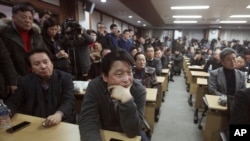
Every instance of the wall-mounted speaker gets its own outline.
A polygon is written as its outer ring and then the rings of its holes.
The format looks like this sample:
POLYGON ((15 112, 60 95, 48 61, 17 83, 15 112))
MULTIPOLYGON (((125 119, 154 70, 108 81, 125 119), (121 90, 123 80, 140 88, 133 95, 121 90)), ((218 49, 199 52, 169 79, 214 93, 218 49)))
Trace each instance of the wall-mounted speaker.
POLYGON ((95 5, 96 4, 87 0, 85 0, 85 2, 83 4, 83 9, 91 14, 92 13, 93 13, 95 5))

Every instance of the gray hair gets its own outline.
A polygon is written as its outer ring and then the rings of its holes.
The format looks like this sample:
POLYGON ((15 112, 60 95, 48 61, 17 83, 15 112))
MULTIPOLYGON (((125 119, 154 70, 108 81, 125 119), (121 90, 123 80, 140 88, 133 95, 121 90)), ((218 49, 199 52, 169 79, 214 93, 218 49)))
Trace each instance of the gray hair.
POLYGON ((220 55, 220 59, 223 60, 224 60, 224 58, 228 55, 233 54, 237 55, 236 51, 234 49, 230 48, 225 48, 221 51, 220 55))

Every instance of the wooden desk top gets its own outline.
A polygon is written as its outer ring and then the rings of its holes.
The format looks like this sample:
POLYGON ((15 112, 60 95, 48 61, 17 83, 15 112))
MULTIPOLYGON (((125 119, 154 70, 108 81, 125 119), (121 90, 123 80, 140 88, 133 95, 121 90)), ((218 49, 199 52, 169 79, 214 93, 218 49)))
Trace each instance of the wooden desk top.
POLYGON ((46 128, 41 125, 45 118, 41 118, 22 114, 17 114, 11 119, 12 125, 15 125, 23 121, 28 121, 32 123, 30 125, 15 133, 11 134, 7 133, 3 130, 0 130, 0 140, 3 141, 52 141, 68 141, 72 140, 76 141, 80 141, 80 137, 78 125, 66 123, 60 123, 59 125, 48 128, 46 128))
MULTIPOLYGON (((44 119, 42 118, 21 114, 17 114, 10 120, 12 121, 12 125, 15 125, 23 121, 27 121, 31 122, 31 124, 23 129, 12 134, 7 133, 3 130, 0 130, 0 140, 3 141, 80 141, 80 138, 79 129, 78 125, 74 124, 65 123, 63 122, 58 125, 52 127, 46 128, 40 125, 44 119)), ((103 130, 101 130, 100 133, 104 140, 104 141, 108 141, 111 139, 109 138, 114 138, 126 141, 140 141, 141 137, 137 136, 133 138, 127 138, 125 134, 111 131, 103 130)))
POLYGON ((157 76, 157 82, 160 83, 164 83, 165 79, 165 77, 163 76, 157 76))
POLYGON ((169 73, 169 69, 162 69, 162 73, 167 74, 169 73))
POLYGON ((208 82, 206 78, 197 78, 197 84, 200 85, 208 85, 208 82))
POLYGON ((220 96, 214 95, 205 95, 208 105, 208 108, 211 109, 223 111, 226 111, 227 110, 227 106, 222 106, 218 104, 218 100, 220 96))
POLYGON ((157 96, 157 89, 155 88, 146 88, 146 94, 147 92, 146 97, 146 101, 149 102, 156 102, 157 96))
POLYGON ((191 65, 193 66, 188 66, 189 70, 203 70, 203 66, 191 65))
POLYGON ((192 76, 201 77, 209 77, 209 73, 202 71, 190 71, 190 72, 192 76))

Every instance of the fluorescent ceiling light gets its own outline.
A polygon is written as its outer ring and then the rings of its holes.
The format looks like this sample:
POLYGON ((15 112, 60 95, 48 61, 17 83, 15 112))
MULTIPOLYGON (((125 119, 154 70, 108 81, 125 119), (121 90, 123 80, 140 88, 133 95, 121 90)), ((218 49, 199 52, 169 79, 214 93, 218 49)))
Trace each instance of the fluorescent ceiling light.
POLYGON ((207 9, 210 7, 208 6, 174 6, 170 8, 173 9, 177 9, 181 10, 186 9, 207 9))
POLYGON ((144 28, 146 25, 147 24, 143 24, 144 28))
POLYGON ((105 0, 101 0, 101 2, 105 3, 107 1, 105 0))
POLYGON ((203 16, 197 15, 175 15, 171 17, 175 18, 201 18, 203 16))
POLYGON ((132 18, 131 14, 129 17, 128 15, 128 18, 132 18))
POLYGON ((250 18, 250 15, 231 15, 230 18, 250 18))
POLYGON ((220 21, 220 23, 247 23, 247 21, 220 21))
POLYGON ((137 23, 141 23, 141 21, 137 21, 137 23))
POLYGON ((249 5, 245 8, 250 8, 250 5, 249 5))
POLYGON ((174 21, 174 23, 197 23, 197 21, 174 21))

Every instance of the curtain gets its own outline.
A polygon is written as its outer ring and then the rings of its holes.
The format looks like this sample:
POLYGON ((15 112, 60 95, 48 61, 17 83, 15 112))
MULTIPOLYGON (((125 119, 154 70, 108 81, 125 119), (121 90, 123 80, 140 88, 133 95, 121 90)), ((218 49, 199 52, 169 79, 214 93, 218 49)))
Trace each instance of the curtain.
POLYGON ((248 40, 249 42, 250 38, 250 30, 244 30, 228 29, 224 29, 223 31, 223 28, 220 32, 220 36, 221 40, 223 40, 230 41, 234 39, 236 40, 240 40, 241 45, 242 44, 244 40, 248 40))

